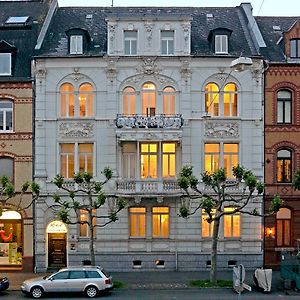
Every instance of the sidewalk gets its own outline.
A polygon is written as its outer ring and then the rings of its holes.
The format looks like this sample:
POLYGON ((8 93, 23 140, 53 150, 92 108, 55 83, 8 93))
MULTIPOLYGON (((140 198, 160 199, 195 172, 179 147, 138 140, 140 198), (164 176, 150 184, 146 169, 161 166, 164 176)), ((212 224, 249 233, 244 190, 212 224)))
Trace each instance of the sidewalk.
MULTIPOLYGON (((143 271, 121 272, 112 272, 113 280, 124 282, 124 288, 129 289, 180 289, 191 288, 189 284, 191 280, 197 280, 209 279, 209 271, 193 271, 189 272, 181 271, 172 271, 158 270, 156 271, 143 271)), ((23 281, 29 278, 48 275, 51 273, 35 273, 1 272, 0 276, 7 276, 10 282, 10 286, 9 290, 20 290, 20 287, 23 281)), ((300 293, 292 290, 287 291, 283 290, 283 286, 279 271, 273 271, 272 280, 272 292, 270 296, 275 293, 295 295, 300 295, 300 293)), ((218 271, 218 279, 232 280, 232 270, 226 271, 218 271)), ((248 270, 246 273, 246 278, 245 283, 249 284, 255 292, 255 286, 252 277, 254 271, 248 270)))

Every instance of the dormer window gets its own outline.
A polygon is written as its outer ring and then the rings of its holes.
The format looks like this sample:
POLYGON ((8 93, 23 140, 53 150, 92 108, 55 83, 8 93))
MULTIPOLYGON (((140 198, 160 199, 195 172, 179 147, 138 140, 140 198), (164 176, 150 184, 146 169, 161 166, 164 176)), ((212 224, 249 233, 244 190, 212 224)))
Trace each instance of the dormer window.
POLYGON ((11 61, 12 61, 11 57, 11 53, 0 53, 0 76, 10 76, 12 74, 11 69, 11 61))
POLYGON ((137 55, 137 31, 133 30, 125 30, 124 33, 124 54, 127 55, 137 55))
POLYGON ((80 28, 73 28, 66 31, 67 37, 68 35, 69 42, 68 47, 69 45, 69 54, 76 55, 84 54, 88 47, 90 41, 90 37, 89 32, 85 30, 80 28))
POLYGON ((300 58, 300 39, 291 39, 290 42, 290 57, 293 58, 300 58))
POLYGON ((215 35, 215 53, 218 54, 228 54, 228 36, 226 35, 215 35))
POLYGON ((70 38, 70 54, 83 54, 83 36, 81 35, 71 35, 70 38))

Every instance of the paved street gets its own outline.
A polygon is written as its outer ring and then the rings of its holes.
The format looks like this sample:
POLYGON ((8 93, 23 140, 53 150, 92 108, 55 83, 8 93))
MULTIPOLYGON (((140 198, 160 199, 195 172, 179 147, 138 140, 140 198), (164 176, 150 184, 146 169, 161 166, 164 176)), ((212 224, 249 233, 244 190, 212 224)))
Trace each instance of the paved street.
MULTIPOLYGON (((274 300, 295 299, 299 299, 299 294, 290 295, 280 294, 259 294, 255 292, 254 293, 250 292, 244 293, 240 297, 230 289, 172 289, 156 290, 152 289, 138 290, 120 289, 112 292, 111 294, 99 296, 98 299, 109 300, 119 299, 126 300, 166 300, 172 300, 176 299, 185 300, 196 300, 200 299, 211 300, 238 300, 236 299, 244 300, 267 299, 274 300)), ((30 298, 17 291, 10 291, 12 292, 7 292, 0 295, 0 300, 26 299, 30 299, 30 298)), ((66 295, 57 294, 44 297, 45 300, 50 299, 48 300, 86 299, 82 296, 66 295)))

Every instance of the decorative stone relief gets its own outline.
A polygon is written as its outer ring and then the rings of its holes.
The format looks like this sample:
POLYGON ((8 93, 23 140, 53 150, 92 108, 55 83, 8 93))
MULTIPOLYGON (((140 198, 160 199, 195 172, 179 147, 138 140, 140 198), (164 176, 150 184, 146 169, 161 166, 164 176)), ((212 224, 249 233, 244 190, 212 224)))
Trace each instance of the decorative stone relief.
POLYGON ((82 75, 79 71, 79 68, 75 67, 73 70, 73 73, 71 75, 72 79, 76 82, 84 77, 83 74, 82 75))
POLYGON ((59 125, 59 135, 63 138, 89 138, 94 136, 93 130, 94 124, 89 122, 64 122, 59 125))
POLYGON ((183 29, 183 33, 185 45, 185 53, 189 48, 189 44, 190 34, 191 24, 189 23, 185 23, 181 24, 181 25, 183 29))
POLYGON ((116 62, 113 60, 109 60, 107 64, 106 70, 106 74, 108 79, 111 83, 113 82, 117 74, 116 62))
POLYGON ((146 38, 148 43, 148 47, 151 47, 152 41, 152 30, 154 26, 154 24, 149 22, 148 22, 144 24, 146 32, 146 38))
POLYGON ((151 58, 147 58, 143 60, 142 64, 137 67, 137 73, 141 74, 140 73, 148 75, 157 75, 159 74, 161 70, 158 67, 155 61, 151 58))
POLYGON ((182 60, 181 70, 180 70, 182 78, 184 79, 186 84, 188 83, 188 81, 192 74, 192 71, 190 67, 190 62, 188 60, 184 60, 183 62, 182 60))
POLYGON ((220 82, 224 82, 228 79, 229 75, 225 73, 220 73, 215 76, 220 82))
POLYGON ((111 52, 114 48, 114 45, 116 30, 117 25, 115 24, 109 24, 108 26, 109 32, 109 36, 110 48, 111 52))
POLYGON ((254 80, 255 78, 256 84, 259 84, 263 71, 261 64, 258 62, 254 62, 251 69, 252 77, 254 80))
POLYGON ((231 137, 238 138, 239 136, 239 124, 236 122, 228 122, 224 123, 218 122, 209 122, 205 124, 205 136, 209 137, 218 138, 233 138, 231 137))

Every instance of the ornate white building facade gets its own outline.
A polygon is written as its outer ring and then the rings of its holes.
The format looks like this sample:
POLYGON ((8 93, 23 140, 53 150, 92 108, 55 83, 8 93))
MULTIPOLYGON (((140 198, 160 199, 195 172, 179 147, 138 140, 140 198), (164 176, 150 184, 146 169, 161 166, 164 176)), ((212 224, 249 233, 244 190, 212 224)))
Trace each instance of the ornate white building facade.
MULTIPOLYGON (((188 270, 204 269, 210 266, 211 229, 201 211, 186 220, 178 217, 182 193, 175 179, 184 165, 193 165, 195 174, 225 166, 229 178, 232 166, 240 164, 250 169, 261 179, 263 175, 263 117, 262 62, 247 26, 252 17, 249 13, 249 6, 245 4, 235 8, 141 8, 57 8, 50 23, 45 25, 45 37, 39 47, 39 53, 35 60, 36 92, 35 115, 35 179, 41 184, 41 196, 36 206, 35 218, 36 236, 36 269, 40 271, 53 267, 78 264, 89 255, 87 231, 81 226, 61 224, 57 219, 51 196, 56 190, 51 181, 57 173, 61 173, 72 182, 73 172, 88 171, 101 180, 101 172, 107 165, 113 169, 114 177, 107 187, 107 193, 127 198, 128 203, 116 222, 96 230, 96 261, 103 266, 115 271, 135 269, 151 270, 157 268, 188 270), (231 63, 242 52, 253 60, 252 66, 242 72, 236 72, 229 68, 231 63)), ((219 266, 223 269, 242 262, 246 267, 262 266, 262 220, 257 217, 237 215, 226 217, 222 225, 219 241, 219 266)), ((262 198, 257 198, 256 208, 262 210, 262 198)), ((232 194, 240 194, 240 190, 233 190, 232 194)))

